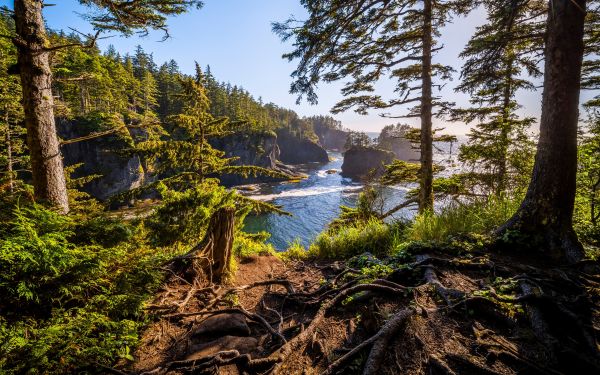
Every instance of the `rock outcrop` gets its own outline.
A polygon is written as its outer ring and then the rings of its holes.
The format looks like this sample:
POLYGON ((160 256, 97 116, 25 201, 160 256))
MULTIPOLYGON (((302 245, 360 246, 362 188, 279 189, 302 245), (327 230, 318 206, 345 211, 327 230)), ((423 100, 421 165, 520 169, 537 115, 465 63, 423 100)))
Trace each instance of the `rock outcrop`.
POLYGON ((405 138, 401 135, 390 135, 387 133, 382 132, 378 139, 380 148, 391 151, 395 154, 396 158, 401 160, 408 161, 419 161, 420 157, 420 153, 418 149, 415 149, 409 140, 405 138))
POLYGON ((341 175, 348 178, 359 179, 366 177, 372 173, 376 177, 382 175, 385 170, 384 165, 389 164, 396 158, 393 152, 372 147, 354 146, 344 153, 344 160, 341 169, 341 175))
POLYGON ((299 137, 286 130, 280 130, 277 134, 277 143, 279 146, 280 151, 279 160, 287 164, 302 164, 316 162, 325 163, 329 161, 328 155, 325 149, 316 142, 309 139, 299 137))
MULTIPOLYGON (((226 157, 230 158, 234 157, 238 158, 232 165, 249 165, 256 166, 280 172, 293 177, 298 175, 292 167, 286 165, 279 161, 280 155, 280 149, 277 135, 271 132, 249 132, 245 133, 236 133, 224 137, 212 139, 210 142, 213 147, 224 152, 226 157)), ((219 177, 223 185, 230 186, 263 182, 268 182, 281 181, 281 178, 275 178, 267 176, 250 176, 247 178, 233 174, 226 174, 219 177)))
MULTIPOLYGON (((99 176, 86 184, 80 189, 95 198, 102 201, 116 194, 142 186, 147 178, 142 161, 138 155, 128 152, 131 147, 129 140, 119 134, 111 134, 100 137, 64 145, 61 148, 65 166, 71 166, 77 164, 83 164, 74 171, 71 177, 78 178, 93 175, 99 176)), ((57 121, 57 129, 60 137, 68 140, 88 135, 85 124, 81 124, 69 121, 57 121)))
POLYGON ((343 151, 345 147, 346 141, 349 133, 343 130, 327 128, 316 133, 319 138, 319 142, 322 147, 328 150, 339 151, 343 151))

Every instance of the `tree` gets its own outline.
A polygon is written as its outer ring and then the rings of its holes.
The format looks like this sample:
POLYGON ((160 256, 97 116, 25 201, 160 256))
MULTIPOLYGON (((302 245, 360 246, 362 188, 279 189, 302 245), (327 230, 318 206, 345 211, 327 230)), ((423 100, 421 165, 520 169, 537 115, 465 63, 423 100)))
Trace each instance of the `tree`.
POLYGON ((531 181, 524 199, 516 214, 499 230, 501 234, 509 235, 513 231, 533 236, 551 257, 573 263, 583 258, 583 249, 573 228, 572 221, 576 188, 578 112, 582 62, 584 51, 583 37, 586 4, 586 0, 552 0, 548 12, 546 31, 544 83, 540 129, 540 134, 531 181))
POLYGON ((450 104, 433 95, 434 88, 441 88, 442 82, 450 78, 451 67, 432 62, 433 55, 441 48, 436 41, 440 34, 440 29, 446 24, 453 14, 465 12, 471 3, 467 1, 426 1, 406 0, 402 1, 356 0, 305 0, 301 2, 309 12, 309 19, 299 25, 297 20, 291 19, 284 23, 276 23, 273 28, 284 40, 295 38, 295 50, 283 56, 289 60, 300 59, 298 67, 292 75, 294 79, 290 92, 299 94, 299 101, 305 94, 309 102, 317 102, 316 85, 321 81, 330 82, 352 78, 341 91, 345 98, 334 106, 333 113, 340 112, 353 107, 357 113, 364 114, 370 109, 386 110, 418 103, 404 117, 419 117, 421 121, 420 143, 421 159, 419 208, 421 212, 433 208, 433 140, 432 117, 444 114, 450 104), (397 81, 393 99, 385 99, 382 95, 374 94, 374 84, 387 76, 397 81))
POLYGON ((577 178, 578 196, 582 197, 586 204, 585 210, 587 219, 592 225, 596 226, 600 217, 600 207, 598 207, 600 203, 600 114, 597 109, 591 109, 590 121, 587 135, 583 136, 578 148, 578 171, 577 178))
MULTIPOLYGON (((14 0, 14 13, 17 34, 12 40, 18 51, 18 63, 23 93, 23 104, 28 144, 30 154, 34 189, 36 199, 49 202, 65 214, 69 211, 66 184, 54 117, 54 103, 52 90, 52 76, 49 63, 49 54, 67 45, 50 46, 42 15, 43 0, 14 0)), ((101 30, 115 30, 129 36, 135 30, 146 32, 150 29, 158 29, 166 31, 166 17, 184 12, 192 6, 201 7, 201 2, 197 0, 143 0, 132 2, 126 2, 111 0, 79 0, 82 4, 95 7, 97 11, 87 17, 99 33, 89 39, 92 46, 101 30)))
POLYGON ((535 86, 527 77, 535 78, 542 75, 538 65, 539 58, 543 50, 543 24, 538 18, 545 13, 546 5, 543 1, 518 0, 509 2, 485 1, 484 5, 487 11, 487 22, 478 28, 461 54, 466 60, 461 72, 462 81, 455 90, 470 94, 470 101, 473 107, 452 110, 454 119, 470 123, 475 122, 476 126, 470 131, 468 144, 461 145, 459 159, 473 170, 467 174, 472 183, 485 193, 504 194, 509 187, 508 181, 513 181, 512 190, 529 182, 513 183, 530 173, 530 161, 533 156, 533 144, 527 132, 536 120, 532 117, 520 118, 516 112, 521 107, 515 100, 515 94, 520 90, 536 90, 535 86))
POLYGON ((348 150, 353 147, 370 147, 373 143, 372 139, 365 132, 353 131, 349 131, 345 144, 344 149, 348 150))
MULTIPOLYGON (((12 194, 15 190, 15 185, 16 167, 25 166, 25 164, 20 156, 24 150, 23 138, 22 119, 22 111, 19 101, 21 94, 20 86, 17 78, 8 73, 9 68, 16 63, 16 51, 13 45, 8 41, 0 39, 0 144, 4 144, 5 153, 0 154, 0 193, 6 190, 12 194)), ((5 18, 0 14, 0 34, 8 34, 11 30, 13 25, 9 18, 5 18)))

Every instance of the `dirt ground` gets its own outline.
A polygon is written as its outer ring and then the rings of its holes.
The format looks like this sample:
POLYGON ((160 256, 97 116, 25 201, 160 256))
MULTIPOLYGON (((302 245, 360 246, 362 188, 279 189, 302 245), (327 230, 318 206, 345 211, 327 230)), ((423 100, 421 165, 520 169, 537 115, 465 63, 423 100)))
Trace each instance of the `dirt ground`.
POLYGON ((175 282, 165 286, 149 309, 149 313, 160 313, 160 318, 145 331, 141 345, 135 353, 135 363, 122 371, 139 374, 404 374, 585 374, 600 373, 597 336, 600 319, 599 305, 600 277, 595 271, 597 264, 561 267, 498 254, 473 254, 458 257, 436 252, 428 252, 416 256, 414 262, 395 268, 391 274, 379 279, 367 276, 341 262, 300 262, 284 263, 275 256, 259 256, 244 260, 238 266, 234 284, 219 287, 175 282))

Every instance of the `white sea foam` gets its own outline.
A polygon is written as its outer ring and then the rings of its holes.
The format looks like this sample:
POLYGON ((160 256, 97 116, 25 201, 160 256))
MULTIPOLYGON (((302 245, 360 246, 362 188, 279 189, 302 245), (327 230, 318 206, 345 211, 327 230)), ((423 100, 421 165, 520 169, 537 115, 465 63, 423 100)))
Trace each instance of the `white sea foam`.
POLYGON ((266 201, 270 201, 276 199, 298 197, 314 196, 339 192, 346 193, 354 193, 363 188, 362 186, 344 186, 322 187, 295 189, 287 190, 277 194, 251 195, 250 198, 257 200, 266 201))

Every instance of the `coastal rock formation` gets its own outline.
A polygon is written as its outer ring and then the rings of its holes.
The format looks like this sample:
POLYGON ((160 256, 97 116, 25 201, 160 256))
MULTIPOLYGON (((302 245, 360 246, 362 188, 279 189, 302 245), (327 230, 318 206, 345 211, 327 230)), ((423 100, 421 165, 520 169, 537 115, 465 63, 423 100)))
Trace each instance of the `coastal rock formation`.
POLYGON ((413 148, 412 144, 408 140, 404 138, 394 138, 389 143, 389 150, 395 154, 396 158, 401 160, 417 162, 420 158, 420 153, 417 149, 413 148))
MULTIPOLYGON (((298 175, 293 168, 284 164, 279 161, 281 151, 278 143, 278 139, 277 135, 271 132, 248 132, 232 134, 225 137, 212 139, 210 142, 213 147, 224 152, 227 158, 237 157, 238 159, 231 164, 236 165, 251 165, 273 170, 287 174, 291 177, 298 175)), ((231 174, 227 174, 219 177, 223 185, 228 186, 265 182, 281 181, 281 179, 265 176, 250 176, 247 178, 237 175, 231 174)))
POLYGON ((354 146, 344 153, 344 160, 341 169, 341 174, 343 177, 347 177, 355 179, 360 179, 365 177, 371 173, 374 173, 374 176, 380 176, 384 171, 384 165, 392 162, 396 158, 393 152, 372 147, 354 146))
POLYGON ((286 130, 280 130, 277 135, 277 144, 279 145, 280 153, 279 160, 284 163, 289 164, 303 164, 313 162, 325 163, 329 161, 328 155, 325 149, 315 142, 309 139, 299 137, 286 130))
MULTIPOLYGON (((93 175, 99 176, 86 184, 80 189, 95 198, 102 201, 116 194, 142 186, 147 178, 142 161, 138 155, 126 151, 131 148, 130 139, 118 134, 111 134, 100 137, 63 145, 61 149, 64 160, 65 166, 81 164, 70 177, 77 178, 93 175)), ((72 139, 88 135, 85 125, 69 121, 57 121, 57 128, 59 135, 62 139, 72 139)))
POLYGON ((316 133, 319 138, 319 142, 322 147, 328 150, 339 151, 343 151, 345 147, 346 141, 348 136, 348 132, 338 129, 326 128, 321 131, 316 131, 316 133))
POLYGON ((378 138, 378 147, 382 149, 392 151, 395 155, 397 159, 417 162, 420 158, 420 151, 414 147, 409 140, 405 137, 406 133, 410 128, 408 125, 389 125, 384 127, 378 138))

